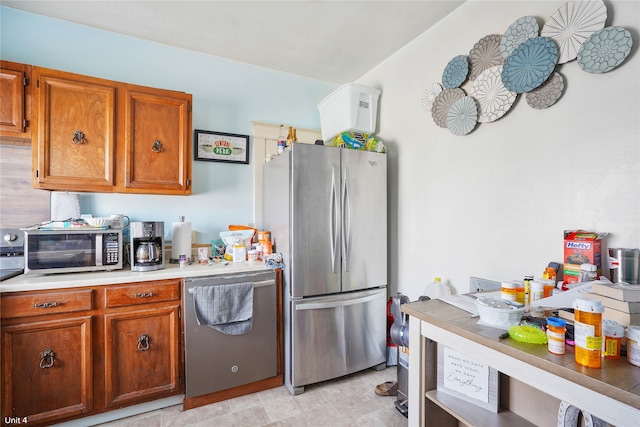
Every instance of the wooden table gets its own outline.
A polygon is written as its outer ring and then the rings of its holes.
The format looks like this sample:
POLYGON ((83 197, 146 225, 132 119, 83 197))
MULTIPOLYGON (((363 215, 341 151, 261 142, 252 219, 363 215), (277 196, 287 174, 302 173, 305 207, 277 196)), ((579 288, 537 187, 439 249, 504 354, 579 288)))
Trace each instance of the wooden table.
MULTIPOLYGON (((628 363, 624 357, 617 360, 603 360, 601 369, 586 368, 575 363, 573 347, 566 345, 566 355, 556 355, 548 352, 546 345, 537 345, 518 342, 510 338, 499 339, 504 330, 478 324, 478 318, 473 318, 470 313, 438 300, 430 300, 401 305, 402 311, 410 316, 409 325, 409 426, 457 424, 458 420, 467 425, 545 425, 550 419, 535 418, 542 408, 539 402, 558 401, 565 402, 615 426, 640 426, 640 368, 628 363), (505 380, 523 384, 531 390, 524 402, 512 393, 521 386, 512 384, 508 403, 501 394, 501 410, 497 414, 437 391, 437 342, 500 371, 501 387, 505 380)), ((556 404, 552 420, 560 404, 556 404)), ((550 412, 548 403, 543 410, 550 412)))

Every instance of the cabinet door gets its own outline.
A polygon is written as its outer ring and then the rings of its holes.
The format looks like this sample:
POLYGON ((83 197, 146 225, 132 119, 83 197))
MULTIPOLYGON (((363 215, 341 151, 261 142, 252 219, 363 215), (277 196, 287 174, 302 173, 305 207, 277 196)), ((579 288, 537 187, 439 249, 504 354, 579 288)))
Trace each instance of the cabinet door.
POLYGON ((93 405, 92 396, 91 317, 86 316, 60 320, 25 323, 2 327, 2 408, 1 413, 4 420, 15 418, 22 423, 31 424, 39 424, 86 413, 92 410, 93 405))
POLYGON ((28 123, 31 103, 30 96, 30 86, 28 86, 31 70, 31 66, 24 64, 15 63, 6 61, 0 61, 0 135, 19 138, 31 138, 31 128, 28 123))
POLYGON ((191 194, 191 182, 191 126, 190 109, 191 95, 182 93, 158 90, 146 92, 134 90, 126 91, 124 162, 124 192, 168 194, 191 194))
POLYGON ((113 192, 114 186, 115 97, 116 90, 113 82, 91 77, 34 67, 33 78, 35 82, 34 133, 36 137, 33 148, 33 166, 35 171, 32 183, 35 188, 80 191, 113 192))
POLYGON ((179 305, 144 310, 114 313, 105 315, 105 394, 107 407, 118 407, 146 401, 178 393, 184 390, 180 380, 181 359, 179 355, 179 305))

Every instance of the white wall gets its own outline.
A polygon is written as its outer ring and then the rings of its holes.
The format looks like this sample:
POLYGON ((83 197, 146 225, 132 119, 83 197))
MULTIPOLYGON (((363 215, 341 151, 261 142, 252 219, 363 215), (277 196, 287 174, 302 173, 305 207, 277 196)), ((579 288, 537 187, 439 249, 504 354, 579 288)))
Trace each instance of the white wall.
POLYGON ((526 274, 540 275, 549 261, 563 262, 563 230, 580 228, 609 233, 606 243, 609 247, 640 247, 640 57, 638 53, 640 21, 640 1, 607 1, 608 17, 606 25, 623 26, 631 32, 634 42, 632 53, 621 66, 608 73, 599 75, 585 73, 574 60, 556 68, 565 78, 565 93, 556 105, 544 110, 531 109, 521 95, 508 114, 496 122, 482 124, 467 136, 456 136, 437 126, 421 106, 421 94, 431 82, 440 82, 445 65, 456 55, 467 54, 478 40, 488 34, 501 34, 517 19, 528 14, 537 17, 541 25, 566 1, 468 1, 451 15, 365 75, 359 82, 382 89, 378 135, 389 147, 390 180, 390 286, 415 300, 434 276, 441 276, 460 292, 467 292, 470 275, 496 280, 520 279, 526 274))
MULTIPOLYGON (((284 73, 126 36, 0 6, 0 54, 2 59, 147 86, 187 92, 193 95, 193 128, 252 135, 252 121, 291 125, 302 128, 320 129, 320 120, 317 104, 335 89, 338 85, 284 73)), ((193 194, 189 196, 169 196, 80 193, 81 211, 99 216, 120 213, 130 216, 132 220, 165 221, 165 235, 180 215, 184 215, 198 233, 198 242, 207 243, 230 224, 246 224, 253 222, 254 166, 202 161, 193 161, 193 194)))

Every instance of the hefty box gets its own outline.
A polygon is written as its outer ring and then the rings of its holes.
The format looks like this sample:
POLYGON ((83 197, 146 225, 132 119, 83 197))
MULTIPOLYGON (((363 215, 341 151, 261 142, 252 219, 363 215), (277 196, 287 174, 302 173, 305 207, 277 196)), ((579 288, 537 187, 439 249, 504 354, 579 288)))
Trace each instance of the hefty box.
POLYGON ((564 233, 564 283, 566 284, 578 282, 581 268, 581 264, 587 263, 596 265, 598 277, 602 274, 602 265, 601 244, 607 233, 599 233, 580 230, 566 230, 564 233))

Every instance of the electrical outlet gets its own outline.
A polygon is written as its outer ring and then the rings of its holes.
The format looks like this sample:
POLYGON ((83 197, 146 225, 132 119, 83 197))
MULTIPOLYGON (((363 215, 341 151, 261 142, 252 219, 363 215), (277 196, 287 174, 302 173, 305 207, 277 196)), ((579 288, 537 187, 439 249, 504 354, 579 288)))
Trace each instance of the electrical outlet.
POLYGON ((470 276, 470 292, 479 292, 501 290, 501 282, 470 276))

